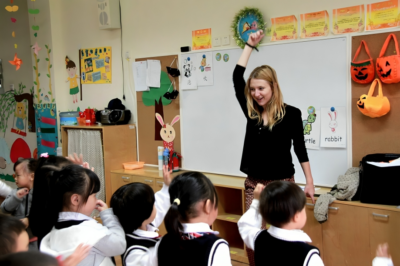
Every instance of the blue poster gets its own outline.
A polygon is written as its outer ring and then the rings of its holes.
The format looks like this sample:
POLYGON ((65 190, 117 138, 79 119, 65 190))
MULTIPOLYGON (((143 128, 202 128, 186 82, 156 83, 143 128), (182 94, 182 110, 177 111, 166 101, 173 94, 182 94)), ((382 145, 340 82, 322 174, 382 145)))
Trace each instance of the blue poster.
POLYGON ((97 82, 97 81, 101 80, 101 73, 100 71, 98 72, 93 72, 92 75, 93 82, 97 82))
POLYGON ((38 156, 43 153, 47 153, 50 155, 57 155, 58 139, 57 123, 57 119, 56 114, 57 116, 56 104, 34 104, 35 112, 36 127, 37 141, 38 156))

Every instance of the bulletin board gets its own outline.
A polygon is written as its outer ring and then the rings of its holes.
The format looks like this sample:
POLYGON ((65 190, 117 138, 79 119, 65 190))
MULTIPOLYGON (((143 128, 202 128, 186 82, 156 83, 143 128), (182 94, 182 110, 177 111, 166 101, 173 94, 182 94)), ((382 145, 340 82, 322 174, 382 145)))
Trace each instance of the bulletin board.
MULTIPOLYGON (((365 155, 373 153, 400 153, 400 143, 399 139, 400 133, 400 83, 390 84, 382 83, 383 96, 388 97, 391 108, 390 112, 384 116, 379 118, 371 118, 364 115, 359 111, 356 104, 359 98, 363 94, 367 94, 371 84, 361 84, 351 81, 352 93, 351 101, 352 115, 352 162, 353 166, 359 166, 360 161, 365 155)), ((400 31, 383 33, 359 36, 352 37, 351 58, 353 58, 355 53, 359 46, 362 40, 366 41, 375 65, 375 75, 376 73, 376 60, 379 56, 382 47, 388 35, 392 33, 396 36, 398 41, 400 41, 400 31)), ((393 39, 389 45, 385 55, 397 54, 393 39)), ((369 58, 363 48, 357 60, 358 62, 369 58)), ((377 95, 377 86, 374 95, 377 95)))
POLYGON ((82 49, 80 50, 81 56, 81 60, 80 64, 81 68, 81 84, 97 84, 112 83, 112 51, 111 47, 99 47, 95 48, 82 49))
MULTIPOLYGON (((156 104, 153 106, 146 106, 143 101, 142 97, 144 92, 136 92, 138 116, 138 132, 139 154, 139 160, 149 164, 158 165, 158 161, 157 146, 163 146, 163 141, 159 140, 155 140, 155 135, 160 133, 155 131, 155 126, 158 122, 155 116, 156 108, 156 104)), ((172 120, 176 115, 180 115, 180 93, 177 98, 171 101, 171 103, 167 105, 163 105, 163 114, 164 122, 170 124, 172 120)), ((143 58, 136 59, 135 61, 159 60, 161 64, 161 71, 167 73, 166 67, 170 65, 175 57, 176 59, 172 67, 176 67, 176 63, 178 59, 178 55, 169 55, 171 56, 166 56, 143 58)), ((179 121, 173 125, 176 134, 174 142, 174 151, 181 154, 181 121, 179 121)), ((179 78, 175 77, 175 89, 179 91, 179 78)), ((174 78, 168 77, 171 83, 174 78)))

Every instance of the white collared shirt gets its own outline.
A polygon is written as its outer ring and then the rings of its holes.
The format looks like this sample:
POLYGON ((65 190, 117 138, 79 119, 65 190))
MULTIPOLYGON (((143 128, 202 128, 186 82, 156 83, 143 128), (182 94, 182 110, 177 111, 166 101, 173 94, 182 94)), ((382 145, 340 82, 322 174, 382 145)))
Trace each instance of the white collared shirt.
MULTIPOLYGON (((255 241, 259 233, 264 230, 260 229, 262 225, 262 218, 258 210, 259 201, 256 199, 254 199, 248 211, 242 216, 238 222, 239 232, 246 246, 254 250, 255 248, 255 241)), ((310 237, 306 233, 301 230, 288 230, 270 226, 268 231, 272 236, 276 238, 284 241, 297 242, 311 242, 310 237)), ((311 266, 324 266, 323 262, 320 256, 315 254, 316 250, 319 255, 319 253, 316 249, 312 249, 309 253, 305 260, 306 262, 311 254, 311 256, 308 265, 311 266)))
POLYGON ((393 262, 391 258, 381 257, 375 257, 372 264, 374 266, 393 266, 393 262))
POLYGON ((94 219, 81 213, 75 212, 60 212, 59 214, 58 221, 63 221, 72 220, 76 221, 87 220, 92 220, 96 221, 94 219))

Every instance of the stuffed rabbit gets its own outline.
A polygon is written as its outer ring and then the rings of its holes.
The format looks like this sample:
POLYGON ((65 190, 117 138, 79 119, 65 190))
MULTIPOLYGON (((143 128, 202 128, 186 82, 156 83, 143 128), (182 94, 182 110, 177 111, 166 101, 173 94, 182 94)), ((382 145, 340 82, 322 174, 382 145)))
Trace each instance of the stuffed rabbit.
POLYGON ((330 127, 332 132, 335 132, 335 128, 336 128, 338 124, 336 120, 337 116, 337 114, 334 107, 332 107, 331 110, 331 112, 327 114, 330 116, 331 120, 329 123, 329 127, 330 127))
POLYGON ((158 120, 162 127, 161 131, 160 132, 161 137, 163 140, 163 144, 164 148, 168 148, 170 152, 170 154, 172 154, 174 150, 173 145, 175 137, 175 131, 173 127, 174 124, 179 121, 180 117, 179 115, 175 116, 170 124, 167 123, 165 124, 161 115, 157 113, 155 115, 157 120, 158 120))

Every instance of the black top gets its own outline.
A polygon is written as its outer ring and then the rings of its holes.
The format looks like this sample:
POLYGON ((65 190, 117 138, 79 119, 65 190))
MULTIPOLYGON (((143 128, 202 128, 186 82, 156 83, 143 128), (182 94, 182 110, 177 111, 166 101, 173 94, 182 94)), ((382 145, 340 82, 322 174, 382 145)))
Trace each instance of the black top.
POLYGON ((126 234, 126 241, 127 245, 126 246, 126 250, 121 256, 123 265, 125 266, 126 264, 126 259, 130 252, 138 249, 147 252, 149 248, 154 247, 159 240, 159 238, 151 238, 141 237, 137 235, 133 234, 126 234))
POLYGON ((263 127, 263 121, 259 125, 257 119, 251 119, 248 114, 247 103, 245 95, 245 81, 243 77, 245 68, 237 64, 233 74, 233 80, 237 99, 247 120, 246 132, 240 170, 249 176, 254 178, 266 180, 279 180, 293 177, 295 171, 290 150, 292 145, 293 139, 294 150, 300 163, 309 162, 304 140, 302 119, 300 110, 292 106, 285 104, 285 115, 282 120, 273 127, 271 132, 268 127, 263 127))
POLYGON ((263 230, 256 238, 255 243, 254 257, 256 266, 261 265, 284 265, 299 266, 308 265, 310 259, 312 255, 317 254, 319 255, 319 249, 313 246, 303 242, 293 242, 281 240, 271 236, 267 230, 263 230), (290 256, 288 256, 288 251, 290 251, 290 256))
POLYGON ((182 240, 182 244, 180 248, 175 239, 171 235, 167 234, 162 239, 158 248, 158 266, 168 266, 172 265, 177 266, 185 266, 189 265, 194 266, 205 266, 212 265, 215 253, 219 245, 229 245, 226 241, 212 234, 205 235, 198 238, 187 240, 182 240))

